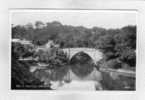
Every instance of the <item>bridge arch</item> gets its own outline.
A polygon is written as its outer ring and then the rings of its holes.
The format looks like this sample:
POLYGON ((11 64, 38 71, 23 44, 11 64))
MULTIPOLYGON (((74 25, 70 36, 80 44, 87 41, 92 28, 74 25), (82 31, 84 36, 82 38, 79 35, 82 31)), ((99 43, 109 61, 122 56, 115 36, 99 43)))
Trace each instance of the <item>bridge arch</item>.
POLYGON ((80 52, 84 52, 85 53, 91 57, 95 64, 100 60, 103 58, 103 53, 99 50, 92 48, 67 48, 63 49, 63 50, 67 55, 70 60, 71 60, 73 56, 74 56, 78 53, 80 52))
POLYGON ((80 52, 79 52, 73 55, 70 59, 70 63, 74 63, 72 62, 76 59, 81 60, 82 64, 83 63, 85 62, 82 62, 82 57, 84 57, 86 58, 85 61, 91 61, 89 60, 93 61, 92 57, 90 57, 90 55, 82 51, 80 52), (81 55, 81 56, 77 56, 80 55, 81 55), (82 55, 83 55, 84 56, 82 56, 82 55), (78 58, 79 57, 81 58, 78 58))

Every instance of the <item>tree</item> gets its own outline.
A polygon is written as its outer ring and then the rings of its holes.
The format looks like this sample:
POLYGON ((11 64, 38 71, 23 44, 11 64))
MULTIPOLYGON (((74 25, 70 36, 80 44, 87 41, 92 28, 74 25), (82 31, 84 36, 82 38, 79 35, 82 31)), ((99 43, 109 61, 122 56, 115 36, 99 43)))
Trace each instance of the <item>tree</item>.
POLYGON ((12 38, 17 38, 21 39, 25 38, 25 37, 27 34, 26 30, 24 26, 16 25, 18 26, 12 27, 12 38))
POLYGON ((61 48, 80 47, 87 47, 100 49, 105 55, 106 56, 106 60, 117 59, 119 58, 123 63, 126 63, 130 65, 130 66, 134 66, 135 65, 135 61, 136 39, 136 26, 126 26, 122 28, 118 29, 107 29, 101 28, 94 26, 94 27, 89 29, 82 26, 76 26, 76 27, 69 25, 64 25, 59 22, 55 21, 46 23, 46 27, 45 24, 43 22, 39 21, 38 20, 35 24, 36 28, 27 28, 32 26, 28 24, 27 27, 21 26, 13 26, 12 29, 12 36, 15 37, 25 39, 25 38, 31 40, 36 45, 44 45, 49 41, 47 40, 51 40, 60 45, 61 45, 61 48), (129 55, 127 57, 124 55, 127 50, 129 55))
POLYGON ((28 63, 24 62, 18 60, 19 55, 20 55, 18 51, 17 50, 19 49, 16 49, 18 45, 16 45, 12 44, 12 59, 11 63, 12 61, 11 73, 12 77, 11 78, 11 88, 14 89, 23 89, 30 88, 32 89, 33 87, 36 88, 40 85, 44 84, 43 83, 35 77, 33 75, 29 70, 30 65, 28 63))
POLYGON ((36 21, 35 25, 36 29, 40 29, 44 27, 44 23, 40 21, 36 21))

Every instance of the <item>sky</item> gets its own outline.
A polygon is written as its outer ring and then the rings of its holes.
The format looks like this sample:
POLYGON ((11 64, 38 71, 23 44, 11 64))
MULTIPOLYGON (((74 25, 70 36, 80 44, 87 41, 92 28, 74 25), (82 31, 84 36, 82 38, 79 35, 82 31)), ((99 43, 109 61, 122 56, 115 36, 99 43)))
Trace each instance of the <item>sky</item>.
POLYGON ((136 17, 137 13, 134 11, 129 11, 105 10, 20 10, 16 11, 12 11, 11 14, 11 23, 14 25, 27 25, 25 24, 30 23, 34 24, 37 21, 42 21, 43 23, 55 21, 59 21, 60 22, 64 25, 82 26, 89 28, 95 27, 110 28, 120 28, 129 25, 136 25, 136 17))

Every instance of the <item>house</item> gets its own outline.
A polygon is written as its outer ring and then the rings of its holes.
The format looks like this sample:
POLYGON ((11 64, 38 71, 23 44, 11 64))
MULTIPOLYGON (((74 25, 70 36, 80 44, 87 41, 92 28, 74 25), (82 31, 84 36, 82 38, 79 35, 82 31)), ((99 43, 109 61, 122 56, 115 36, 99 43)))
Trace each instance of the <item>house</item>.
POLYGON ((59 48, 59 45, 54 43, 52 40, 49 40, 45 45, 39 46, 36 47, 36 52, 40 51, 38 50, 47 51, 51 48, 59 48))

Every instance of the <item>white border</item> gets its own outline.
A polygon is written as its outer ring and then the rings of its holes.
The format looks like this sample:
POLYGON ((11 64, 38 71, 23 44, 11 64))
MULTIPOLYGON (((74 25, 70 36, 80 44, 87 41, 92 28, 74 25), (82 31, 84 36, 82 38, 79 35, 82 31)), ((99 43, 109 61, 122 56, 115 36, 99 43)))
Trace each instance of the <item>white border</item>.
MULTIPOLYGON (((106 10, 102 9, 56 9, 58 10, 54 9, 46 9, 40 10, 36 9, 38 10, 34 9, 36 10, 28 9, 12 9, 10 10, 9 11, 9 16, 10 22, 9 20, 10 26, 9 30, 10 34, 10 35, 12 38, 11 34, 12 35, 11 31, 12 25, 11 27, 12 23, 12 14, 25 12, 28 13, 26 12, 31 12, 35 13, 36 11, 36 13, 43 12, 49 13, 50 12, 64 12, 62 13, 66 12, 64 13, 71 12, 83 12, 87 13, 92 12, 104 12, 108 13, 108 12, 112 13, 110 12, 129 13, 135 13, 136 15, 135 14, 136 20, 136 24, 138 19, 137 17, 138 15, 138 11, 135 9, 131 10, 131 9, 126 10, 122 10, 114 9, 116 10, 104 9, 106 10)), ((53 90, 52 92, 51 90, 49 91, 48 89, 49 94, 50 93, 59 93, 57 92, 61 93, 65 93, 68 92, 73 93, 71 92, 76 93, 83 93, 81 92, 86 93, 93 93, 89 91, 78 91, 80 90, 72 91, 57 91, 53 90)), ((112 90, 115 92, 121 92, 121 90, 112 90)), ((101 92, 106 92, 106 90, 102 90, 104 91, 97 91, 98 93, 101 92)), ((45 90, 40 90, 39 91, 43 91, 44 92, 48 90, 45 90)), ((11 38, 10 39, 10 48, 11 46, 11 38)), ((9 84, 11 84, 11 78, 10 79, 9 84)), ((136 90, 134 91, 128 91, 131 92, 136 92, 136 90)), ((30 90, 32 91, 38 91, 38 90, 30 90)), ((11 90, 14 91, 19 91, 17 90, 13 89, 15 90, 11 90)), ((11 67, 11 61, 9 66, 11 67)), ((19 90, 22 91, 26 91, 24 90, 19 90)), ((10 54, 10 58, 11 60, 11 56, 10 54)), ((137 47, 136 51, 138 49, 137 47)), ((10 51, 11 53, 11 48, 10 51)), ((25 90, 28 91, 29 91, 29 90, 25 90)), ((11 73, 11 69, 10 72, 11 73)), ((11 76, 10 74, 10 78, 11 76)), ((124 92, 126 92, 125 90, 124 92)), ((96 91, 95 92, 96 94, 96 91)))
POLYGON ((98 1, 98 2, 93 0, 93 2, 87 1, 86 0, 87 4, 85 3, 75 5, 75 4, 64 3, 54 0, 53 4, 49 2, 51 1, 46 0, 44 4, 42 4, 42 1, 38 1, 41 3, 36 5, 34 0, 27 0, 23 1, 14 0, 6 2, 4 5, 1 6, 0 13, 3 16, 0 16, 0 26, 3 26, 0 30, 0 45, 2 49, 0 50, 1 54, 0 62, 1 66, 0 79, 2 79, 0 86, 0 93, 2 97, 0 99, 15 100, 25 100, 23 99, 29 100, 36 99, 34 100, 45 99, 53 99, 58 100, 62 99, 71 100, 77 99, 78 100, 83 99, 88 100, 93 99, 97 99, 97 98, 105 100, 107 99, 110 100, 114 99, 123 100, 137 100, 145 98, 145 77, 144 79, 145 73, 145 60, 144 62, 145 56, 144 52, 145 48, 144 42, 145 38, 145 35, 143 35, 144 31, 145 21, 145 3, 142 1, 130 1, 114 2, 116 1, 110 2, 104 2, 98 1), (9 90, 10 88, 10 81, 8 80, 10 77, 10 66, 9 68, 10 60, 9 55, 7 54, 10 50, 10 42, 8 42, 10 37, 10 32, 8 28, 9 24, 9 19, 8 15, 9 13, 9 9, 13 9, 14 8, 23 8, 27 9, 29 8, 36 9, 43 9, 54 8, 61 9, 59 8, 65 9, 69 8, 74 9, 122 9, 120 10, 129 9, 134 10, 134 9, 138 10, 138 14, 137 41, 137 71, 136 69, 137 76, 136 74, 137 80, 136 79, 137 84, 136 91, 132 92, 133 91, 116 91, 106 91, 86 92, 61 92, 59 91, 55 92, 50 92, 45 90, 41 91, 42 90, 34 91, 30 91, 32 90, 26 91, 22 90, 14 91, 9 90))

